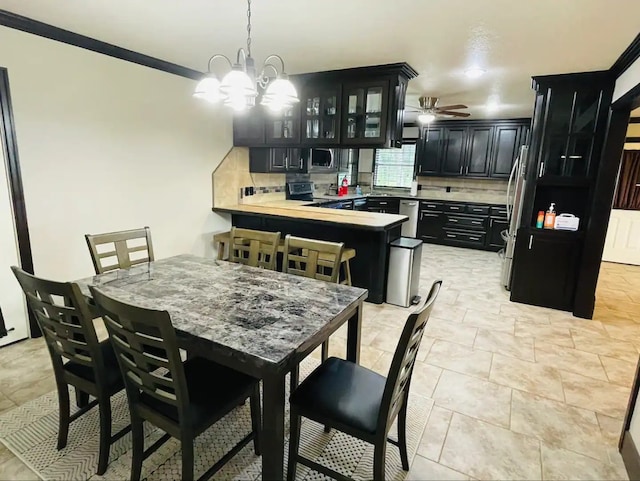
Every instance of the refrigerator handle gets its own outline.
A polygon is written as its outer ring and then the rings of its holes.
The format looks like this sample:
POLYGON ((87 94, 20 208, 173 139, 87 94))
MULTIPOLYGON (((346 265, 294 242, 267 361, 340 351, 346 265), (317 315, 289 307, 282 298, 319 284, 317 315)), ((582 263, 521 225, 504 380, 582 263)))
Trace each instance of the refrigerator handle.
POLYGON ((511 216, 512 214, 510 206, 511 191, 512 183, 520 162, 520 157, 518 157, 514 163, 512 167, 508 182, 506 196, 506 203, 507 217, 507 221, 511 221, 511 216))

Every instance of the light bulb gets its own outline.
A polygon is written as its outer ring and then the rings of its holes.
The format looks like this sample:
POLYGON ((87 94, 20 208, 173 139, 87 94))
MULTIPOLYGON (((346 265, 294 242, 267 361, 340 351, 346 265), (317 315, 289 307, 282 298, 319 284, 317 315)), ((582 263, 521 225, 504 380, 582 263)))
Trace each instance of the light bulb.
POLYGON ((210 74, 201 79, 198 83, 193 93, 193 97, 201 99, 207 101, 211 103, 216 103, 221 99, 220 92, 220 82, 214 75, 210 74))
POLYGON ((430 113, 422 113, 418 115, 418 121, 421 123, 428 123, 433 122, 436 118, 434 114, 430 113))
POLYGON ((294 85, 285 77, 279 77, 270 83, 262 99, 261 104, 268 107, 272 111, 277 112, 295 103, 300 102, 294 85))
POLYGON ((487 71, 484 69, 480 68, 476 66, 466 69, 465 71, 465 75, 469 78, 474 79, 481 77, 487 71))
POLYGON ((246 109, 255 105, 255 98, 258 94, 255 86, 248 74, 243 71, 240 67, 235 66, 223 79, 219 89, 224 99, 225 104, 237 111, 241 111, 246 109))

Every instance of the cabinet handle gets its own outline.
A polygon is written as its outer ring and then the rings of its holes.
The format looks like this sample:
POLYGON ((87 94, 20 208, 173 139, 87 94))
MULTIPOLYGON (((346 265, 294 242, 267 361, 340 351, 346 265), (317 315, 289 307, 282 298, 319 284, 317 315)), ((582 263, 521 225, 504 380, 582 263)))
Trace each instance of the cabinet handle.
POLYGON ((469 166, 466 166, 465 171, 465 175, 468 175, 469 170, 469 166))
POLYGON ((538 177, 542 177, 544 172, 544 162, 541 162, 540 165, 539 173, 538 177))
POLYGON ((303 159, 304 158, 300 157, 299 162, 299 169, 302 170, 303 168, 303 159))
POLYGON ((532 249, 533 241, 533 235, 530 235, 529 244, 528 249, 530 250, 532 249))
POLYGON ((421 210, 420 215, 420 220, 424 219, 423 218, 423 213, 421 210))
POLYGON ((447 237, 450 238, 455 238, 458 236, 451 234, 447 234, 447 237))
POLYGON ((478 239, 480 238, 473 237, 469 237, 469 240, 476 241, 480 240, 478 239))
POLYGON ((387 205, 387 202, 379 202, 379 205, 387 205))
POLYGON ((479 225, 483 223, 479 221, 478 221, 471 221, 472 224, 477 225, 479 225))
POLYGON ((461 176, 463 173, 463 166, 461 166, 460 169, 459 173, 460 173, 461 176))
POLYGON ((449 219, 450 223, 451 222, 457 223, 459 221, 456 219, 449 219))

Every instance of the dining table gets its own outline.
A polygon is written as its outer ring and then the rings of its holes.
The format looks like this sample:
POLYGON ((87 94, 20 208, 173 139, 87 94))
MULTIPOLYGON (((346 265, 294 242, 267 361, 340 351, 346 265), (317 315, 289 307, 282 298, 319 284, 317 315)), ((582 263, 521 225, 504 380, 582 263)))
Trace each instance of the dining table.
MULTIPOLYGON (((263 400, 262 477, 266 480, 284 480, 285 412, 285 377, 304 358, 331 336, 343 324, 348 323, 346 359, 359 363, 363 303, 368 294, 366 289, 330 283, 309 278, 237 264, 215 259, 183 254, 93 276, 76 281, 85 295, 90 299, 89 286, 96 286, 108 295, 126 303, 169 312, 181 347, 191 356, 201 356, 262 380, 263 400)), ((225 386, 214 386, 213 392, 225 386)))

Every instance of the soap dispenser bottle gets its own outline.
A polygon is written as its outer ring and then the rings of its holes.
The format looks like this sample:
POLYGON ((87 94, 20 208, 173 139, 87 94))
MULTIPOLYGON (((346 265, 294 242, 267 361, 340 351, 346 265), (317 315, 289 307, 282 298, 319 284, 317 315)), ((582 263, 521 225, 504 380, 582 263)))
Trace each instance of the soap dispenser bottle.
POLYGON ((555 227, 555 220, 556 216, 555 203, 551 203, 549 209, 546 211, 544 219, 544 228, 547 229, 554 229, 555 227))

